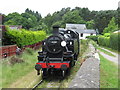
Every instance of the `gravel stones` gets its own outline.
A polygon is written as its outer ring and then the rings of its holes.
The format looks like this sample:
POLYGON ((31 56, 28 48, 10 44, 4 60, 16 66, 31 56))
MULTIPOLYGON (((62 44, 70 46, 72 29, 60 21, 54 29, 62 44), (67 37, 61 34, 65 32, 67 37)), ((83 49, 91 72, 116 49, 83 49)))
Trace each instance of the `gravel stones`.
POLYGON ((95 58, 96 51, 92 44, 90 44, 89 47, 90 51, 85 55, 89 56, 83 63, 76 75, 75 77, 69 85, 69 88, 99 88, 100 74, 100 68, 99 70, 100 66, 99 68, 100 62, 101 61, 97 59, 99 58, 95 58))

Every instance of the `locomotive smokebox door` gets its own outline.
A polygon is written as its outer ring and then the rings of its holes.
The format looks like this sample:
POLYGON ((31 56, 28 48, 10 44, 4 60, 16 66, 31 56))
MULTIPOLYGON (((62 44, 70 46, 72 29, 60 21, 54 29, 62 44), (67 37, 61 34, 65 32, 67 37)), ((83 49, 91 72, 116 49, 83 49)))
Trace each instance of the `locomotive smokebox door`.
POLYGON ((59 33, 59 26, 55 25, 57 26, 53 26, 53 33, 54 35, 58 35, 59 33))

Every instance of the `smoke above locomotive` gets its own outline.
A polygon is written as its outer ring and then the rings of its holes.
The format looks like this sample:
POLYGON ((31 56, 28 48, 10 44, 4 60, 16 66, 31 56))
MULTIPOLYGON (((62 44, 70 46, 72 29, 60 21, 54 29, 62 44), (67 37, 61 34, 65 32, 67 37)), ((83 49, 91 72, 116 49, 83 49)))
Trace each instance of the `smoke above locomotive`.
POLYGON ((64 77, 66 73, 67 72, 71 69, 70 68, 74 66, 76 61, 77 61, 77 59, 79 52, 79 35, 76 31, 72 30, 68 30, 62 29, 64 30, 59 30, 59 26, 53 26, 53 35, 50 36, 42 42, 42 51, 38 52, 38 61, 35 66, 35 68, 37 71, 38 76, 40 74, 40 70, 42 70, 42 74, 43 78, 45 78, 57 70, 57 71, 60 70, 61 72, 61 76, 63 76, 64 77))

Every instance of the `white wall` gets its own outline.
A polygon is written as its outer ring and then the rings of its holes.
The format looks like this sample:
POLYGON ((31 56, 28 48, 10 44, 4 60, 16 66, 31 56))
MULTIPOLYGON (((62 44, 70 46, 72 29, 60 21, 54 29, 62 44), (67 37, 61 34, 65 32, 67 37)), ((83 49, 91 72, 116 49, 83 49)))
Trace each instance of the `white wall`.
MULTIPOLYGON (((83 37, 81 37, 81 33, 79 33, 79 38, 82 39, 86 39, 86 37, 91 35, 91 34, 85 33, 83 33, 83 37)), ((93 35, 97 35, 95 34, 93 34, 93 35)))

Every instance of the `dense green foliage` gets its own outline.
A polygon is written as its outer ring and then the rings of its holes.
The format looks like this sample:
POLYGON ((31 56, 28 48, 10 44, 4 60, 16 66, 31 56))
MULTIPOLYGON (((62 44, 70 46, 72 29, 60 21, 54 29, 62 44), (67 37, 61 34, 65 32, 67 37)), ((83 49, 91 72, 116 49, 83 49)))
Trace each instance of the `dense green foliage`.
POLYGON ((22 47, 26 45, 29 45, 34 44, 41 41, 45 39, 46 35, 47 34, 43 31, 29 31, 24 29, 18 30, 12 30, 8 27, 7 26, 7 31, 4 36, 3 41, 5 45, 9 44, 7 45, 12 44, 16 44, 20 47, 22 47))
POLYGON ((22 25, 23 27, 24 28, 30 30, 44 30, 48 33, 52 32, 52 26, 55 25, 59 25, 59 26, 64 28, 66 23, 71 23, 84 24, 82 23, 86 24, 87 28, 90 29, 98 29, 100 33, 102 33, 104 29, 105 28, 106 28, 104 32, 108 31, 107 26, 110 28, 108 24, 109 24, 109 23, 112 18, 112 17, 116 17, 111 22, 110 27, 112 23, 113 26, 113 21, 115 22, 115 26, 119 21, 119 17, 118 16, 117 17, 118 13, 117 11, 120 11, 119 7, 117 10, 112 10, 98 11, 91 11, 87 8, 84 8, 76 7, 73 9, 72 10, 69 6, 68 8, 63 8, 59 11, 54 12, 53 14, 49 14, 43 18, 40 16, 42 15, 37 12, 33 11, 29 9, 26 9, 24 13, 20 14, 15 12, 16 13, 11 13, 6 16, 4 14, 4 18, 3 23, 6 25, 22 25))

